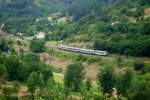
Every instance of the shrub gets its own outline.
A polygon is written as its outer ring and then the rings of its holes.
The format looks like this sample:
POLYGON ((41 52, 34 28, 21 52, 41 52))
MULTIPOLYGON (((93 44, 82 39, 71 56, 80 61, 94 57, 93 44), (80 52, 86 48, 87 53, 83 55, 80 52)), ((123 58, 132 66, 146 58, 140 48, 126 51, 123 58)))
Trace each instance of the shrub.
POLYGON ((20 86, 19 81, 18 83, 17 81, 13 83, 13 90, 14 92, 18 92, 20 88, 20 86))
POLYGON ((145 65, 143 69, 142 70, 143 75, 145 73, 150 72, 150 66, 145 65))
POLYGON ((80 54, 77 58, 76 61, 78 61, 83 62, 87 60, 88 59, 84 56, 80 54))
POLYGON ((45 50, 45 42, 46 41, 42 40, 33 39, 30 43, 30 50, 37 53, 42 52, 45 50))
POLYGON ((150 100, 150 79, 148 75, 146 76, 147 75, 143 76, 140 76, 136 77, 132 80, 130 90, 129 88, 128 96, 129 100, 143 100, 144 97, 144 100, 150 100))
POLYGON ((18 97, 16 96, 2 96, 4 97, 0 97, 0 100, 18 100, 18 97))
POLYGON ((84 66, 83 68, 82 64, 76 63, 75 64, 71 64, 67 66, 67 68, 65 72, 64 78, 64 82, 65 88, 66 88, 72 91, 79 91, 81 88, 81 83, 84 78, 84 66))
POLYGON ((145 67, 143 66, 145 66, 143 62, 139 61, 134 61, 133 65, 135 70, 138 70, 136 71, 141 70, 145 67))
POLYGON ((100 62, 101 60, 101 58, 99 57, 91 57, 88 59, 88 63, 91 64, 96 62, 100 62))
POLYGON ((98 81, 100 84, 100 85, 102 88, 103 93, 107 93, 111 94, 112 92, 112 90, 114 86, 114 80, 115 82, 114 78, 115 79, 114 73, 111 66, 109 65, 110 66, 106 66, 99 70, 99 72, 97 76, 98 80, 98 81))
POLYGON ((15 92, 13 88, 14 87, 7 87, 3 89, 3 93, 5 96, 9 96, 11 94, 15 92))

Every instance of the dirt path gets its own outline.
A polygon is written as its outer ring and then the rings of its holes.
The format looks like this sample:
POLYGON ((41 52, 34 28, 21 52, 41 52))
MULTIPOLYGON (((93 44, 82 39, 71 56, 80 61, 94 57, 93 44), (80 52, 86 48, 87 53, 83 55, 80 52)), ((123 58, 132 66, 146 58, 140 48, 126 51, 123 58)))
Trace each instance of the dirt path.
POLYGON ((17 93, 13 94, 13 96, 17 96, 19 100, 22 100, 22 96, 23 97, 27 95, 29 95, 28 90, 26 86, 22 85, 17 93))

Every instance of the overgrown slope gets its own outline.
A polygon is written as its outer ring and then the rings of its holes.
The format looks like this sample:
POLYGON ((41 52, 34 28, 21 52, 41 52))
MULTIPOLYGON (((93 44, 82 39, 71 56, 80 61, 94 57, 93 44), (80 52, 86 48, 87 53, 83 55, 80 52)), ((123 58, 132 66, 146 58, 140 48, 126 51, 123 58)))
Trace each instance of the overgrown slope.
POLYGON ((91 47, 95 49, 106 50, 111 53, 118 53, 127 55, 138 56, 150 56, 150 38, 149 40, 150 34, 150 15, 149 11, 150 1, 148 0, 32 0, 34 1, 28 0, 21 0, 23 1, 18 0, 12 1, 13 0, 3 2, 1 1, 1 9, 2 13, 0 13, 0 23, 5 23, 5 30, 10 33, 14 33, 21 32, 27 34, 35 34, 36 32, 43 31, 47 33, 49 32, 54 33, 50 37, 50 39, 61 40, 69 40, 69 42, 74 41, 87 41, 94 42, 93 47, 91 47), (60 17, 66 17, 71 16, 73 19, 73 21, 68 21, 64 23, 57 23, 60 17), (50 22, 46 19, 53 13, 60 13, 59 18, 55 17, 53 22, 50 22))
MULTIPOLYGON (((65 10, 64 3, 59 0, 0 0, 0 24, 5 24, 5 29, 7 32, 15 34, 15 33, 19 32, 27 34, 33 34, 38 28, 38 26, 36 22, 36 19, 43 18, 41 17, 47 16, 52 13, 61 12, 65 12, 65 10)), ((43 28, 45 23, 43 22, 43 28)), ((42 31, 43 29, 39 29, 42 31)))
POLYGON ((140 56, 138 55, 145 56, 150 56, 149 52, 150 50, 150 22, 150 17, 148 13, 149 5, 150 5, 150 1, 146 0, 142 1, 143 0, 113 0, 113 2, 109 2, 99 7, 95 8, 96 10, 91 11, 91 12, 83 17, 82 17, 77 21, 76 22, 76 27, 75 36, 71 39, 69 40, 76 41, 90 41, 95 42, 93 47, 96 49, 105 50, 106 50, 113 53, 118 53, 127 55, 140 56))

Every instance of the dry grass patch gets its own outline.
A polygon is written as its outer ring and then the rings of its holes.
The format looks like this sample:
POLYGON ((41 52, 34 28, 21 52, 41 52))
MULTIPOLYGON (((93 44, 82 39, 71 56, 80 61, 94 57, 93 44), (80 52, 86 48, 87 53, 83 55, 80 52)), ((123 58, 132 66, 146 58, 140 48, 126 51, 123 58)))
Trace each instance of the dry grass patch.
POLYGON ((150 8, 146 8, 148 9, 145 9, 144 14, 145 12, 145 17, 148 18, 146 17, 150 17, 150 8))
POLYGON ((115 66, 114 68, 113 66, 113 71, 116 73, 121 73, 125 72, 126 68, 127 67, 121 67, 115 66))
POLYGON ((68 65, 72 63, 72 61, 70 60, 68 60, 56 57, 53 57, 53 61, 50 62, 50 66, 51 65, 56 68, 60 68, 64 70, 65 70, 68 65))
POLYGON ((55 82, 57 82, 63 84, 64 84, 64 75, 59 73, 53 73, 55 82))
POLYGON ((86 74, 85 72, 85 77, 88 78, 93 79, 91 80, 95 80, 98 72, 99 70, 98 65, 94 64, 83 63, 85 70, 86 74))
POLYGON ((27 87, 22 85, 17 93, 13 94, 13 96, 17 96, 19 99, 20 100, 21 100, 21 97, 23 97, 27 95, 29 95, 28 90, 28 88, 27 87))

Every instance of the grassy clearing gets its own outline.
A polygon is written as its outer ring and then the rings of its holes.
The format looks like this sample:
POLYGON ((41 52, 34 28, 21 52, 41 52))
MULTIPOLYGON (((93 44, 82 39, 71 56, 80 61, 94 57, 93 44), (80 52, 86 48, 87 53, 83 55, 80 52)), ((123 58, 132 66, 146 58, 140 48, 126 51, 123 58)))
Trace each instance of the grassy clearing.
MULTIPOLYGON (((13 98, 17 98, 17 96, 19 100, 23 100, 21 98, 27 95, 29 95, 27 86, 23 84, 16 82, 6 82, 4 85, 3 83, 1 88, 4 89, 3 90, 3 94, 1 89, 0 88, 0 97, 4 95, 5 93, 5 95, 9 95, 9 97, 13 98)), ((0 99, 1 100, 1 97, 0 99)))
POLYGON ((81 62, 82 63, 84 67, 86 72, 85 77, 87 77, 94 80, 96 79, 96 76, 100 68, 104 66, 109 66, 107 65, 114 67, 114 69, 116 72, 120 72, 125 70, 125 69, 129 67, 129 68, 133 68, 133 63, 135 60, 139 60, 142 61, 149 66, 150 66, 150 58, 134 57, 118 55, 111 55, 111 54, 108 56, 101 56, 91 55, 81 54, 73 52, 65 51, 61 51, 57 49, 57 42, 55 41, 50 41, 45 45, 49 45, 46 52, 51 56, 54 57, 55 60, 50 63, 53 66, 58 69, 61 68, 63 71, 64 72, 67 66, 68 65, 72 63, 79 62, 81 62))
POLYGON ((66 68, 66 66, 72 63, 72 61, 64 59, 57 57, 53 57, 54 60, 49 64, 53 66, 57 69, 62 70, 62 72, 64 72, 66 68))
POLYGON ((49 54, 54 56, 66 59, 72 60, 74 62, 88 62, 86 63, 91 64, 95 63, 99 65, 103 65, 107 64, 111 63, 109 64, 115 65, 117 62, 117 58, 120 57, 121 57, 121 62, 123 66, 132 66, 132 61, 135 59, 131 59, 121 56, 113 55, 103 57, 105 56, 103 56, 91 55, 81 54, 73 52, 65 51, 53 50, 55 49, 49 49, 48 52, 49 54))
POLYGON ((33 36, 27 37, 28 36, 24 37, 25 40, 29 40, 29 41, 33 39, 33 36))
POLYGON ((45 45, 47 48, 51 48, 56 49, 57 47, 58 42, 56 41, 47 41, 45 45))
POLYGON ((55 82, 59 83, 63 85, 64 83, 64 75, 60 73, 53 73, 55 82))

